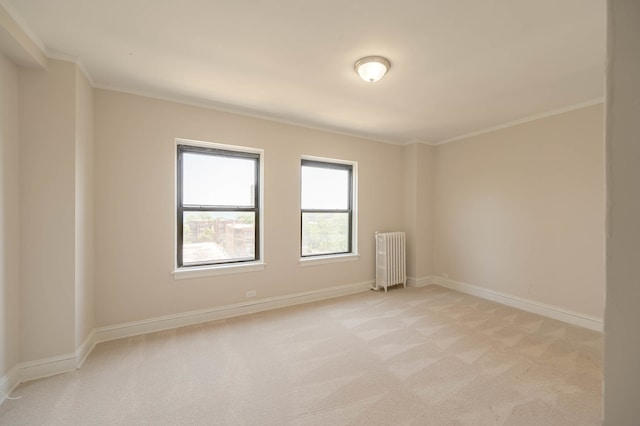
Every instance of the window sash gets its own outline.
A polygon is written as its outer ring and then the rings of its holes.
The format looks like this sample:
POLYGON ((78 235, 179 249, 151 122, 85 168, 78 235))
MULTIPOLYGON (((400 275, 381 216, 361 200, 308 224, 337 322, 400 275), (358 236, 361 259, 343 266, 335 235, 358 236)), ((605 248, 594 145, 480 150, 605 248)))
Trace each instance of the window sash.
POLYGON ((178 144, 177 149, 177 252, 176 261, 179 268, 186 267, 242 263, 260 260, 260 208, 260 155, 256 153, 228 150, 217 148, 178 144), (193 153, 235 158, 239 157, 253 159, 255 164, 254 179, 254 206, 202 205, 187 205, 183 203, 183 153, 193 153), (184 212, 254 212, 254 255, 250 258, 241 258, 225 260, 216 260, 200 262, 190 262, 185 265, 184 258, 184 212))
MULTIPOLYGON (((348 207, 345 209, 310 209, 300 208, 300 254, 301 258, 317 257, 353 253, 353 166, 350 164, 337 163, 315 160, 301 159, 301 169, 306 166, 309 167, 344 170, 348 171, 348 190, 347 194, 348 200, 348 207), (304 227, 303 218, 305 213, 344 213, 348 214, 348 228, 347 232, 348 240, 348 246, 346 251, 303 254, 303 235, 304 227)), ((302 181, 301 186, 302 189, 302 181)))
POLYGON ((256 159, 251 156, 227 155, 224 151, 211 149, 206 150, 183 149, 181 153, 182 177, 182 205, 220 207, 255 207, 255 194, 257 177, 255 165, 256 159))

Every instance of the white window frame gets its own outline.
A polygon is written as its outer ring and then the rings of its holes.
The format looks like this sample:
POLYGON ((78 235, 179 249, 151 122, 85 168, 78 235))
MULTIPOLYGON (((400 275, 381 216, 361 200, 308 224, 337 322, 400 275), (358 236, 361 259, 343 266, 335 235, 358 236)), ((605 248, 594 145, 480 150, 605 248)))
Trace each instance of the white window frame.
POLYGON ((173 255, 174 261, 173 276, 175 280, 198 278, 219 275, 250 272, 263 270, 266 264, 264 246, 264 220, 265 216, 264 203, 264 150, 257 148, 186 139, 176 138, 174 146, 174 199, 173 203, 174 217, 174 234, 173 255), (212 265, 178 267, 177 258, 178 246, 178 208, 177 204, 178 196, 178 176, 177 159, 178 145, 185 145, 256 154, 259 156, 259 204, 258 209, 260 213, 258 217, 259 252, 259 259, 254 261, 237 263, 228 263, 212 265))
MULTIPOLYGON (((307 155, 301 155, 299 162, 299 173, 298 180, 300 187, 298 208, 301 213, 302 209, 301 203, 302 193, 302 164, 303 160, 315 161, 322 162, 348 165, 352 167, 351 180, 352 191, 351 246, 351 253, 319 255, 307 257, 300 256, 299 262, 301 266, 311 266, 321 264, 355 261, 359 259, 358 246, 358 163, 355 161, 307 155)), ((299 231, 299 244, 302 245, 302 225, 301 221, 298 227, 299 231)), ((300 213, 300 222, 303 216, 300 213)), ((301 254, 301 246, 299 246, 299 251, 301 254)))

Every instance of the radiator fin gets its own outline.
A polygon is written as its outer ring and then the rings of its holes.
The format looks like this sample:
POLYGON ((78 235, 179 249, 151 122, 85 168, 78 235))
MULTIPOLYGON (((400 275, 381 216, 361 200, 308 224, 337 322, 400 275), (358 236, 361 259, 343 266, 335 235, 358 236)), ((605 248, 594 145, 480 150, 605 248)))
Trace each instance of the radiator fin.
POLYGON ((376 281, 374 289, 378 290, 384 287, 385 293, 389 286, 401 284, 406 288, 406 273, 405 232, 385 232, 385 233, 375 233, 376 247, 376 281))

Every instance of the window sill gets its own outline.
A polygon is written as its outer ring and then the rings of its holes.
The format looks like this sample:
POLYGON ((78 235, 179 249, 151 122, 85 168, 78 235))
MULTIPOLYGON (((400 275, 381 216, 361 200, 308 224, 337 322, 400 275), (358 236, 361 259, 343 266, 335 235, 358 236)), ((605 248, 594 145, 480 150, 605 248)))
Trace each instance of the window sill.
POLYGON ((350 253, 348 254, 334 255, 320 256, 304 258, 300 258, 300 265, 304 267, 323 264, 354 261, 359 260, 359 254, 350 253))
POLYGON ((190 279, 211 276, 241 273, 264 270, 266 264, 263 262, 253 262, 249 263, 209 266, 182 268, 178 268, 173 271, 174 280, 190 279))

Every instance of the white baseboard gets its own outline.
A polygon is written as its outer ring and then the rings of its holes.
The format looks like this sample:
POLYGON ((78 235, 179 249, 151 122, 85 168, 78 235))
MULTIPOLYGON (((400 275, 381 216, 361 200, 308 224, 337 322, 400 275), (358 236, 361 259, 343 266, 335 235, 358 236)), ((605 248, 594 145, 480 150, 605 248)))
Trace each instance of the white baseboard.
POLYGON ((7 398, 4 396, 10 394, 19 384, 33 380, 48 377, 62 373, 76 370, 80 367, 95 345, 95 336, 94 331, 92 331, 74 353, 51 357, 38 360, 21 363, 12 368, 7 374, 0 379, 0 391, 5 394, 0 394, 0 404, 7 398))
POLYGON ((84 363, 84 362, 95 346, 96 344, 95 333, 95 329, 93 329, 86 338, 82 345, 76 350, 77 367, 75 368, 80 368, 84 363))
MULTIPOLYGON (((328 299, 361 292, 369 291, 375 280, 365 282, 333 287, 300 293, 257 300, 248 302, 160 317, 113 326, 97 328, 92 331, 74 353, 21 363, 12 368, 7 374, 0 378, 0 391, 8 396, 19 384, 29 381, 75 370, 80 368, 97 343, 127 337, 191 325, 289 306, 328 299)), ((6 399, 4 395, 0 394, 0 404, 6 399)))
MULTIPOLYGON (((4 376, 0 378, 0 390, 8 396, 20 383, 75 370, 80 367, 97 343, 191 325, 279 308, 328 299, 370 290, 375 281, 364 282, 340 286, 276 297, 171 315, 106 327, 95 328, 74 353, 19 364, 13 368, 4 376)), ((408 276, 407 285, 413 287, 422 287, 434 284, 562 321, 597 331, 603 332, 603 320, 556 307, 460 282, 433 276, 418 278, 408 276)), ((0 405, 6 397, 0 393, 0 405)))
POLYGON ((0 378, 0 404, 2 404, 11 393, 20 383, 20 372, 18 366, 14 366, 7 374, 0 378))
POLYGON ((78 347, 74 353, 67 354, 33 361, 18 364, 20 383, 32 380, 48 377, 65 372, 73 371, 81 367, 84 361, 95 345, 95 334, 93 330, 85 339, 83 343, 78 347))
POLYGON ((75 370, 77 367, 77 359, 75 354, 67 354, 23 363, 19 364, 20 376, 20 383, 24 382, 47 377, 61 373, 75 370))
MULTIPOLYGON (((67 354, 18 364, 7 373, 4 377, 0 378, 0 389, 4 394, 9 395, 16 387, 22 383, 33 380, 47 377, 74 370, 78 368, 78 360, 75 354, 67 354)), ((4 402, 7 398, 0 393, 0 403, 4 402)))
POLYGON ((412 287, 424 287, 429 285, 434 284, 434 276, 429 276, 425 277, 418 278, 414 277, 407 277, 407 286, 412 287))
POLYGON ((570 311, 562 308, 523 298, 456 281, 435 276, 432 283, 457 291, 500 303, 512 307, 544 316, 578 326, 596 331, 603 332, 603 320, 598 318, 570 311))
POLYGON ((95 339, 97 343, 160 331, 222 319, 254 313, 289 306, 332 298, 370 290, 375 281, 369 281, 360 283, 333 287, 306 292, 263 299, 218 307, 159 317, 117 325, 97 328, 95 332, 95 339))

